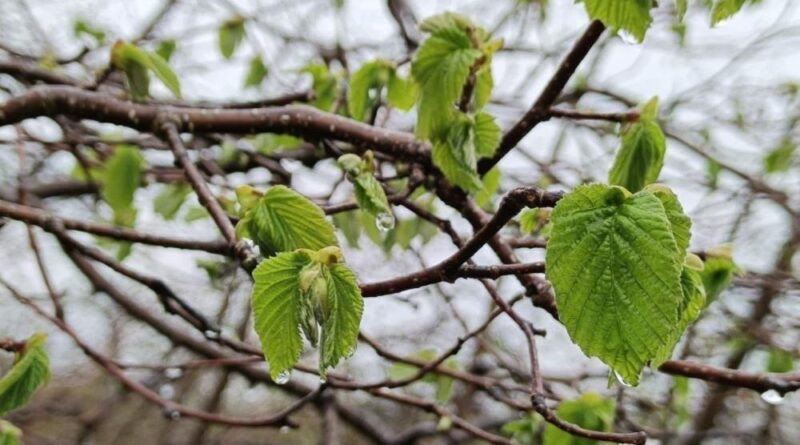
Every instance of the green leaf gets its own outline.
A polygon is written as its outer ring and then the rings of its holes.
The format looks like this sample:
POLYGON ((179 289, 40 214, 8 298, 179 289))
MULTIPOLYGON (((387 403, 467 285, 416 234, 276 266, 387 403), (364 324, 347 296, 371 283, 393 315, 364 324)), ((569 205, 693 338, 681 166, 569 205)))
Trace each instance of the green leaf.
POLYGON ((675 4, 676 14, 679 22, 683 22, 686 13, 688 8, 688 0, 675 0, 675 4))
POLYGON ((448 122, 453 112, 454 105, 461 95, 463 87, 469 75, 471 66, 481 57, 481 52, 474 47, 467 32, 458 27, 438 25, 420 28, 434 32, 423 44, 412 61, 412 74, 420 87, 420 96, 418 106, 417 135, 424 139, 430 138, 448 122))
POLYGON ((572 338, 587 355, 598 357, 630 384, 637 384, 642 370, 671 339, 683 300, 680 277, 682 268, 681 257, 672 228, 661 201, 649 191, 641 191, 633 195, 618 187, 594 184, 580 186, 560 200, 552 214, 552 231, 546 254, 547 274, 554 287, 561 320, 572 338))
POLYGON ((360 213, 359 209, 354 211, 338 212, 333 215, 333 225, 340 230, 344 236, 348 246, 354 248, 358 248, 361 231, 361 226, 359 221, 360 217, 360 213))
POLYGON ((704 262, 704 268, 701 274, 707 297, 707 303, 711 303, 729 286, 732 281, 734 276, 738 269, 733 261, 728 257, 708 256, 704 262))
POLYGON ((190 223, 198 220, 203 219, 210 217, 207 211, 204 207, 195 205, 189 208, 186 212, 184 219, 185 222, 190 223))
POLYGON ((489 101, 494 84, 490 62, 488 62, 476 73, 475 98, 475 106, 477 110, 481 110, 489 101))
POLYGON ((281 185, 277 185, 270 188, 252 209, 245 216, 239 223, 247 225, 247 229, 252 238, 260 247, 262 254, 267 256, 280 252, 291 251, 302 248, 317 250, 330 246, 337 246, 333 225, 325 219, 325 213, 315 204, 303 196, 291 189, 281 185))
POLYGON ((706 299, 705 290, 703 286, 702 279, 697 271, 687 267, 683 267, 681 275, 682 302, 678 310, 678 323, 672 334, 671 340, 665 344, 657 354, 654 363, 661 363, 670 359, 675 346, 679 341, 683 333, 689 325, 697 319, 700 313, 705 306, 706 299))
POLYGON ((661 202, 664 207, 667 218, 668 218, 677 247, 680 254, 678 258, 679 262, 683 263, 689 245, 691 233, 691 219, 685 214, 681 205, 676 195, 666 186, 659 184, 651 184, 644 189, 654 194, 661 202))
POLYGON ((495 121, 493 116, 484 112, 480 112, 475 115, 474 122, 475 143, 476 151, 479 157, 489 157, 493 156, 499 144, 501 137, 501 130, 495 121))
POLYGON ((245 88, 256 87, 260 85, 266 77, 268 73, 267 67, 265 66, 261 57, 257 55, 252 58, 249 64, 249 68, 244 83, 245 88))
POLYGON ((783 349, 774 347, 769 350, 768 359, 766 369, 767 372, 776 373, 784 373, 792 371, 794 367, 794 359, 791 353, 783 349))
POLYGON ((265 260, 253 271, 254 285, 252 300, 255 324, 273 379, 282 380, 296 363, 303 349, 301 331, 314 345, 317 341, 318 325, 321 326, 320 371, 322 375, 341 360, 352 354, 356 346, 360 321, 363 310, 363 300, 355 277, 346 265, 340 262, 341 254, 337 247, 328 247, 315 252, 304 249, 293 252, 284 252, 265 260))
POLYGON ((27 403, 37 389, 49 380, 50 373, 48 356, 43 346, 47 335, 39 333, 32 336, 27 342, 23 350, 17 354, 13 367, 0 379, 0 416, 27 403))
POLYGON ((476 169, 477 163, 474 128, 468 118, 464 117, 453 123, 448 130, 446 139, 442 142, 435 142, 433 146, 432 155, 433 162, 442 172, 449 181, 467 191, 475 191, 480 190, 482 184, 476 169))
POLYGON ((22 431, 10 422, 0 419, 0 445, 19 445, 22 435, 22 431))
POLYGON ((322 64, 309 64, 302 71, 312 75, 313 81, 314 100, 312 104, 318 108, 327 111, 331 109, 337 98, 339 93, 338 88, 338 80, 336 76, 331 73, 326 65, 322 64))
POLYGON ((360 208, 365 210, 374 216, 378 217, 381 215, 392 215, 391 207, 386 196, 383 188, 371 173, 364 172, 355 177, 353 181, 355 196, 360 208))
POLYGON ((263 133, 255 136, 250 139, 256 151, 263 154, 270 154, 284 150, 289 150, 299 147, 303 140, 290 135, 282 134, 263 133))
POLYGON ((134 194, 140 184, 144 161, 136 147, 129 145, 119 145, 105 164, 104 180, 101 193, 104 199, 115 212, 124 212, 133 207, 134 194))
POLYGON ((146 53, 148 62, 147 66, 176 97, 181 97, 181 92, 180 81, 165 59, 156 53, 146 53))
POLYGON ((177 48, 177 43, 175 39, 168 39, 160 42, 156 48, 155 53, 163 59, 168 62, 171 58, 177 48))
POLYGON ((656 98, 654 98, 645 107, 639 120, 623 131, 622 138, 622 144, 614 163, 609 173, 609 183, 613 185, 620 185, 635 193, 640 190, 646 185, 656 181, 663 165, 666 148, 666 143, 664 135, 654 117, 650 119, 649 114, 655 113, 652 109, 655 105, 656 98))
POLYGON ((125 73, 132 96, 138 101, 149 97, 149 71, 153 72, 175 96, 180 97, 181 93, 179 80, 166 61, 159 54, 147 52, 133 44, 122 41, 117 41, 112 48, 111 64, 125 73))
POLYGON ((170 184, 163 188, 161 192, 157 195, 153 201, 153 205, 154 211, 160 215, 166 220, 170 220, 174 219, 177 213, 185 201, 188 195, 192 193, 192 188, 185 182, 170 184))
POLYGON ((266 359, 270 366, 270 372, 273 379, 278 379, 290 371, 299 359, 303 349, 303 345, 300 327, 300 304, 301 296, 299 280, 300 270, 310 262, 308 256, 298 252, 283 252, 260 263, 253 272, 254 284, 252 295, 252 308, 254 315, 254 327, 259 336, 266 359))
POLYGON ((402 78, 396 71, 392 71, 387 88, 387 99, 389 104, 393 107, 404 111, 408 111, 413 107, 417 100, 419 93, 419 89, 416 83, 410 78, 402 78))
POLYGON ((320 372, 324 375, 327 369, 335 367, 340 360, 348 358, 355 350, 357 343, 360 322, 363 311, 363 300, 354 274, 345 264, 336 263, 329 266, 329 277, 327 277, 327 300, 321 345, 320 372))
POLYGON ((648 29, 652 21, 650 10, 653 6, 653 0, 584 0, 585 7, 590 18, 600 20, 609 28, 615 30, 623 30, 629 33, 639 42, 643 40, 648 29))
MULTIPOLYGON (((615 412, 615 404, 613 400, 603 398, 598 394, 589 392, 582 394, 579 398, 561 402, 558 407, 557 412, 558 417, 567 422, 572 423, 587 429, 606 432, 611 431, 613 424, 615 412)), ((542 445, 593 445, 600 442, 573 435, 560 429, 549 422, 545 428, 542 445)))
POLYGON ((348 109, 351 117, 356 120, 362 121, 369 116, 369 112, 380 102, 380 90, 390 81, 390 75, 394 70, 389 61, 377 60, 362 65, 352 76, 350 80, 348 92, 348 109))
POLYGON ((520 419, 509 422, 505 424, 501 427, 500 432, 512 440, 521 444, 532 445, 536 443, 537 435, 541 422, 536 415, 529 415, 520 419))
POLYGON ((243 40, 245 36, 245 22, 243 18, 239 17, 235 17, 222 24, 218 31, 218 43, 221 54, 226 59, 230 59, 233 55, 237 48, 243 40))
POLYGON ((767 153, 763 160, 765 173, 775 173, 788 171, 792 165, 793 159, 797 146, 790 138, 785 138, 779 146, 767 153))
POLYGON ((501 180, 501 171, 496 167, 494 167, 485 174, 482 179, 482 187, 480 191, 476 193, 474 197, 477 204, 483 208, 487 208, 491 202, 492 197, 495 195, 499 188, 501 180))
POLYGON ((105 33, 103 30, 93 26, 83 19, 78 19, 80 20, 76 20, 73 26, 73 32, 76 37, 83 35, 87 35, 95 40, 97 44, 102 45, 105 39, 105 33))
POLYGON ((746 0, 717 0, 712 8, 711 19, 711 25, 714 26, 723 21, 731 17, 738 12, 745 4, 746 0))

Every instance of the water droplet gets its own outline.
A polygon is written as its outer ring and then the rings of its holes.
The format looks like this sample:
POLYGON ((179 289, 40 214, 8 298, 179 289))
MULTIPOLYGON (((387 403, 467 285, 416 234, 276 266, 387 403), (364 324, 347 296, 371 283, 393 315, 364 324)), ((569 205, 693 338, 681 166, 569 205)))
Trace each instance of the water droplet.
POLYGON ((171 420, 176 420, 180 419, 181 415, 182 414, 178 411, 173 409, 168 409, 164 411, 165 418, 166 417, 171 420))
POLYGON ((291 373, 288 371, 284 371, 280 373, 279 374, 274 380, 276 384, 281 385, 285 384, 289 381, 291 373))
POLYGON ((290 432, 290 428, 288 425, 284 425, 280 427, 279 432, 281 434, 286 434, 290 432))
POLYGON ((631 387, 634 386, 625 381, 621 375, 615 371, 613 371, 614 376, 616 380, 621 386, 626 387, 631 387))
POLYGON ((289 123, 290 119, 291 119, 289 115, 287 114, 282 114, 279 118, 280 122, 285 124, 289 123))
POLYGON ((327 376, 323 374, 320 374, 319 377, 319 382, 320 384, 324 384, 327 383, 327 376))
POLYGON ((172 399, 175 395, 175 389, 173 385, 171 384, 165 384, 161 386, 160 386, 158 390, 159 395, 163 398, 168 399, 172 399))
POLYGON ((171 367, 164 370, 164 375, 166 378, 174 380, 179 378, 183 376, 183 371, 181 368, 175 367, 171 367))
POLYGON ((773 405, 778 405, 784 402, 784 396, 774 389, 771 389, 766 391, 761 394, 761 398, 766 402, 773 405))
POLYGON ((621 29, 618 33, 618 34, 621 40, 625 43, 631 45, 635 45, 639 44, 639 43, 638 39, 631 34, 626 31, 622 30, 621 29))
POLYGON ((211 340, 215 340, 219 339, 220 335, 221 334, 217 331, 211 330, 206 330, 205 332, 204 330, 204 335, 207 339, 211 340))
POLYGON ((395 218, 392 214, 387 212, 382 212, 384 213, 379 213, 376 217, 376 225, 379 230, 383 232, 387 232, 395 227, 395 218))

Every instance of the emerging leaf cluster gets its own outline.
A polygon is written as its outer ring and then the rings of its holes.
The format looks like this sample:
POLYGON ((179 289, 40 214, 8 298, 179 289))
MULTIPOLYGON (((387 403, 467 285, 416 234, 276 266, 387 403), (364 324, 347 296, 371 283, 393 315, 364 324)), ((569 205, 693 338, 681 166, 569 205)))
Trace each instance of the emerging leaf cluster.
POLYGON ((111 52, 111 63, 113 67, 125 73, 130 93, 134 100, 146 100, 149 96, 150 73, 154 74, 176 97, 181 97, 181 91, 179 79, 167 62, 159 53, 146 51, 131 43, 120 40, 113 45, 111 52))

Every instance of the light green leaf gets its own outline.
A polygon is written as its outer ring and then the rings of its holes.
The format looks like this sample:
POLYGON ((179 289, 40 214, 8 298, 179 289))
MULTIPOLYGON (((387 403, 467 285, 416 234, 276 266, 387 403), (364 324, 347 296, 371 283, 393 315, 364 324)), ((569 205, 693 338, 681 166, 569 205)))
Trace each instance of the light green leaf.
POLYGON ((469 119, 465 116, 453 123, 447 131, 447 136, 444 142, 437 142, 433 144, 432 157, 433 163, 440 169, 449 181, 467 191, 475 191, 480 190, 482 184, 476 169, 477 162, 474 129, 469 119))
POLYGON ((629 33, 640 42, 644 39, 646 32, 652 21, 650 10, 653 6, 653 0, 584 0, 585 7, 590 18, 600 20, 609 28, 615 30, 623 30, 629 33))
MULTIPOLYGON (((558 417, 567 422, 572 423, 587 429, 606 432, 611 431, 613 424, 615 412, 615 404, 613 400, 604 398, 594 392, 583 393, 579 398, 561 402, 558 407, 557 412, 558 417)), ((543 445, 593 445, 601 442, 573 435, 560 429, 554 425, 548 423, 545 429, 543 437, 543 445)))
POLYGON ((320 364, 320 372, 324 375, 327 369, 334 367, 340 360, 348 358, 355 350, 357 343, 360 322, 363 311, 363 300, 354 274, 345 264, 336 263, 329 266, 327 280, 327 304, 325 308, 324 323, 322 323, 322 334, 320 364))
POLYGON ((659 364, 670 359, 674 348, 681 338, 683 333, 689 325, 697 319, 700 313, 705 306, 706 299, 705 290, 703 286, 702 279, 697 271, 687 267, 683 267, 681 277, 682 302, 678 310, 678 323, 672 334, 671 340, 665 344, 657 354, 653 361, 653 365, 659 364))
POLYGON ((222 24, 218 31, 218 43, 221 54, 226 59, 230 59, 233 55, 237 48, 243 40, 245 36, 245 22, 243 18, 239 17, 235 17, 222 24))
POLYGON ((501 180, 501 171, 496 167, 494 167, 484 175, 482 179, 482 187, 480 191, 476 193, 474 197, 477 204, 485 209, 491 203, 491 199, 496 193, 499 188, 501 180))
POLYGON ((94 39, 97 44, 102 45, 105 39, 105 33, 103 30, 93 26, 83 19, 80 19, 74 22, 73 28, 73 32, 76 37, 78 37, 82 35, 86 35, 94 39))
POLYGON ((299 279, 300 270, 311 262, 307 255, 299 252, 283 252, 261 262, 253 272, 254 286, 252 294, 252 308, 254 315, 254 327, 261 341, 265 357, 270 367, 270 373, 274 381, 289 372, 299 359, 303 349, 303 344, 300 327, 301 315, 301 295, 299 279))
POLYGON ((141 182, 141 176, 144 162, 139 152, 135 146, 127 145, 119 145, 105 164, 104 180, 101 193, 104 199, 115 212, 124 212, 132 208, 135 192, 141 182))
POLYGON ((185 222, 190 223, 198 220, 203 219, 210 217, 207 211, 204 207, 195 205, 190 207, 186 212, 184 219, 185 222))
POLYGON ((177 76, 166 61, 159 55, 155 53, 146 53, 148 61, 148 67, 176 97, 181 97, 181 91, 180 82, 177 76))
POLYGON ((643 368, 671 338, 683 299, 680 280, 682 264, 672 228, 661 201, 647 190, 632 195, 619 187, 594 184, 579 187, 559 201, 552 214, 552 230, 546 253, 547 274, 554 287, 561 320, 572 338, 587 355, 598 357, 630 384, 637 384, 643 368))
POLYGON ((256 151, 263 154, 269 154, 284 150, 290 150, 298 147, 303 141, 296 137, 290 135, 282 134, 262 133, 251 138, 251 141, 256 151))
POLYGON ((410 78, 407 79, 400 76, 395 70, 391 72, 387 89, 387 97, 388 103, 393 107, 405 111, 410 110, 416 102, 419 94, 419 89, 416 83, 410 78))
POLYGON ((731 17, 738 12, 745 4, 746 0, 717 0, 713 7, 711 17, 711 25, 714 26, 723 21, 731 17))
POLYGON ((160 42, 156 48, 155 53, 163 59, 168 62, 171 58, 177 48, 177 43, 175 39, 168 39, 160 42))
POLYGON ((302 71, 312 75, 313 81, 314 100, 312 104, 318 108, 327 111, 331 109, 337 98, 339 93, 338 88, 338 80, 336 76, 331 73, 326 65, 322 64, 309 64, 302 71))
POLYGON ((46 340, 46 335, 40 333, 32 336, 27 342, 23 351, 17 354, 13 367, 0 379, 0 416, 27 403, 37 389, 48 381, 50 374, 48 357, 43 345, 46 340))
POLYGON ((278 252, 292 251, 301 248, 316 250, 337 245, 333 226, 325 218, 324 212, 315 204, 303 196, 291 189, 281 185, 277 185, 270 188, 252 209, 246 215, 240 222, 247 221, 247 229, 252 238, 260 247, 262 254, 268 256, 278 252))
POLYGON ((507 423, 502 426, 500 430, 501 433, 517 443, 528 445, 534 445, 538 436, 538 432, 541 421, 539 419, 534 413, 525 417, 507 423))
POLYGON ((267 76, 268 72, 267 67, 265 66, 261 57, 257 55, 252 58, 249 64, 249 68, 245 78, 244 85, 246 88, 259 86, 267 76))
POLYGON ((353 74, 350 80, 348 92, 348 109, 352 118, 356 120, 362 121, 369 116, 368 112, 374 108, 380 101, 380 94, 381 88, 388 84, 390 77, 390 72, 393 72, 393 68, 389 62, 381 60, 378 60, 366 63, 353 74))
POLYGON ((501 130, 495 121, 493 116, 484 112, 479 112, 475 115, 474 122, 475 143, 476 151, 479 157, 489 157, 493 156, 501 138, 501 130))
POLYGON ((646 185, 656 181, 663 165, 666 148, 666 143, 664 135, 655 119, 648 116, 653 113, 654 98, 645 106, 640 120, 630 125, 627 129, 623 130, 622 143, 614 163, 609 173, 609 184, 622 186, 633 192, 639 191, 646 185))
POLYGON ((689 246, 691 231, 691 219, 686 216, 680 203, 676 195, 666 186, 659 184, 652 184, 644 188, 656 196, 662 203, 671 226, 678 250, 680 252, 679 261, 683 264, 686 251, 689 246))
POLYGON ((0 419, 0 445, 19 445, 22 435, 22 431, 10 422, 0 419))
POLYGON ((463 87, 469 75, 470 67, 481 57, 481 52, 473 47, 470 38, 464 30, 453 27, 445 28, 431 27, 436 32, 425 41, 412 62, 412 73, 420 88, 420 96, 418 106, 417 136, 424 139, 430 138, 448 122, 453 112, 454 105, 461 95, 463 87))
POLYGON ((766 372, 777 373, 784 373, 792 371, 794 367, 794 359, 791 353, 783 349, 774 347, 769 350, 766 372))
POLYGON ((736 265, 730 257, 712 256, 707 257, 704 262, 704 269, 700 274, 702 278, 707 297, 707 303, 711 303, 729 286, 732 281, 734 276, 738 269, 736 265))
POLYGON ((359 207, 376 217, 380 215, 392 215, 391 206, 390 206, 384 190, 380 183, 375 178, 372 173, 364 172, 355 177, 353 181, 355 196, 358 203, 359 207))
POLYGON ((167 185, 153 200, 153 210, 160 215, 166 220, 173 220, 188 196, 192 192, 192 188, 186 183, 181 182, 167 185))
POLYGON ((688 8, 688 0, 675 0, 675 4, 676 14, 679 22, 683 22, 686 13, 688 8))
POLYGON ((797 149, 797 145, 790 139, 788 138, 783 140, 780 145, 767 153, 763 160, 765 173, 775 173, 788 171, 792 165, 794 155, 797 149))
POLYGON ((480 111, 489 101, 494 84, 490 61, 489 61, 476 73, 475 98, 475 108, 480 111))
POLYGON ((133 44, 122 41, 117 41, 112 48, 111 64, 125 73, 132 96, 137 100, 141 100, 147 98, 149 94, 149 71, 153 72, 175 96, 180 97, 181 93, 179 80, 166 61, 158 54, 145 51, 133 44))
POLYGON ((354 248, 358 248, 361 231, 360 218, 360 210, 353 210, 355 211, 338 212, 333 215, 333 225, 341 231, 344 236, 348 246, 354 248))

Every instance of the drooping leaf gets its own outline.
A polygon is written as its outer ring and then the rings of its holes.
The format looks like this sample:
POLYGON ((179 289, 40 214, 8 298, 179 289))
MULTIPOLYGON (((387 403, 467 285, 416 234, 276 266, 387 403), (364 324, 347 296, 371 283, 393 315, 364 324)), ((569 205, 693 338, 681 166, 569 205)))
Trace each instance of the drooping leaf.
POLYGON ((14 425, 6 420, 0 419, 0 445, 19 445, 22 435, 22 431, 14 425))
POLYGON ((247 88, 260 86, 268 73, 267 67, 265 66, 261 57, 257 55, 252 58, 250 62, 247 74, 245 78, 244 85, 247 88))
POLYGON ((114 67, 125 73, 130 91, 134 99, 141 100, 149 97, 149 72, 153 72, 175 96, 180 97, 181 95, 179 79, 166 61, 159 54, 148 52, 131 43, 121 41, 117 41, 112 48, 111 62, 114 67))
POLYGON ((105 165, 104 181, 102 185, 102 195, 104 199, 115 212, 124 212, 133 207, 134 194, 141 182, 141 177, 143 166, 143 160, 136 147, 128 145, 119 145, 105 165))
POLYGON ((714 26, 723 21, 731 17, 738 12, 745 4, 746 0, 716 0, 712 9, 711 18, 711 25, 714 26))
POLYGON ((474 127, 476 152, 479 157, 489 157, 493 156, 501 138, 501 130, 495 121, 493 116, 484 112, 478 112, 474 118, 474 127))
POLYGON ((627 32, 640 42, 644 39, 646 32, 652 21, 650 10, 653 6, 653 0, 584 0, 585 7, 590 18, 600 20, 609 28, 615 30, 622 30, 627 32))
POLYGON ((578 187, 559 201, 552 214, 552 230, 546 253, 547 274, 554 287, 561 320, 573 340, 588 356, 597 356, 630 384, 637 384, 643 368, 671 338, 683 300, 680 277, 682 268, 681 257, 669 219, 659 198, 645 190, 632 195, 618 187, 593 184, 578 187))
POLYGON ((691 219, 685 214, 681 205, 676 195, 666 186, 659 184, 652 184, 644 188, 656 196, 662 202, 674 236, 679 253, 680 251, 679 261, 683 263, 689 245, 691 233, 691 219))
POLYGON ((622 138, 622 143, 613 165, 609 173, 609 184, 622 186, 633 192, 639 191, 646 185, 656 181, 663 165, 664 156, 666 151, 666 142, 663 133, 654 117, 648 115, 654 111, 649 111, 648 108, 653 108, 657 98, 653 98, 645 107, 639 120, 623 131, 622 138))
POLYGON ((173 220, 186 199, 193 190, 187 183, 180 182, 167 185, 153 200, 153 210, 160 215, 166 220, 173 220))
POLYGON ((4 414, 26 404, 38 388, 48 382, 50 374, 49 365, 49 359, 44 348, 46 334, 34 334, 27 342, 23 350, 17 354, 13 367, 0 379, 0 415, 4 414))
POLYGON ((393 65, 389 62, 380 59, 363 64, 351 77, 348 92, 348 109, 352 118, 356 120, 362 121, 368 116, 368 112, 379 103, 380 99, 381 89, 389 83, 390 77, 394 70, 393 65))
POLYGON ((277 185, 270 188, 252 209, 242 219, 239 224, 246 224, 248 232, 252 238, 259 246, 263 254, 268 256, 278 252, 286 252, 302 248, 314 250, 318 250, 329 246, 336 246, 337 242, 333 227, 325 218, 324 212, 315 204, 303 196, 291 189, 281 185, 277 185))
POLYGON ((325 313, 322 328, 322 335, 320 357, 320 372, 324 375, 327 369, 335 367, 339 361, 350 356, 356 348, 360 322, 363 311, 363 300, 355 276, 349 268, 343 263, 336 263, 328 266, 329 275, 327 277, 327 304, 324 309, 325 313))
POLYGON ((697 319, 700 313, 705 306, 706 299, 705 290, 703 286, 702 279, 697 271, 687 267, 683 267, 681 275, 681 286, 683 299, 678 310, 678 323, 673 331, 671 339, 662 348, 656 355, 653 363, 661 363, 670 359, 675 346, 679 341, 683 333, 689 325, 697 319))
POLYGON ((781 144, 767 153, 763 160, 765 173, 775 173, 788 171, 792 165, 797 146, 791 139, 788 138, 783 140, 781 144))
POLYGON ((444 141, 434 143, 432 153, 433 162, 444 174, 449 181, 467 191, 476 191, 480 189, 482 184, 476 169, 477 159, 474 128, 468 118, 464 117, 453 123, 447 131, 447 136, 444 141))
POLYGON ((181 97, 181 92, 180 81, 165 59, 163 59, 158 53, 146 53, 148 62, 147 68, 148 67, 176 97, 181 97))
POLYGON ((338 80, 336 76, 330 72, 327 66, 323 64, 309 64, 302 71, 312 75, 313 81, 312 88, 314 92, 314 99, 312 103, 317 108, 327 111, 331 109, 337 98, 339 93, 338 88, 338 80))
POLYGON ((433 33, 425 42, 415 56, 412 65, 412 73, 420 88, 420 96, 418 106, 417 134, 420 138, 427 139, 442 128, 449 120, 453 112, 454 105, 459 99, 470 72, 470 68, 481 55, 481 51, 475 48, 466 31, 461 27, 449 24, 424 27, 420 27, 433 33))
POLYGON ((302 353, 303 345, 300 327, 301 316, 300 311, 301 296, 299 280, 300 270, 310 262, 308 256, 298 252, 283 252, 261 262, 253 272, 254 286, 252 294, 252 308, 254 316, 254 327, 261 341, 265 357, 270 366, 270 373, 273 379, 277 379, 292 369, 302 353))
POLYGON ((385 215, 391 215, 392 211, 385 193, 384 189, 371 173, 364 172, 355 177, 353 181, 356 200, 361 208, 365 210, 374 216, 385 215))
MULTIPOLYGON (((615 404, 613 400, 604 398, 597 394, 589 392, 583 394, 578 398, 561 402, 558 407, 557 414, 562 420, 575 424, 590 430, 607 432, 612 430, 615 413, 615 404)), ((543 445, 593 445, 601 443, 594 440, 573 435, 560 429, 554 425, 548 423, 545 428, 543 439, 543 445)))
POLYGON ((235 17, 222 24, 218 31, 218 43, 220 52, 225 59, 230 59, 233 55, 245 36, 245 22, 243 18, 239 17, 235 17))

